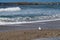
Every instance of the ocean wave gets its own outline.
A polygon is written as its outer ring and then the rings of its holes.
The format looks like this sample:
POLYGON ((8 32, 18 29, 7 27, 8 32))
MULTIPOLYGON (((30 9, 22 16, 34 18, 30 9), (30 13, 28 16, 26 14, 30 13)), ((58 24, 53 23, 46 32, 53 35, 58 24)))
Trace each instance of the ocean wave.
POLYGON ((10 7, 8 8, 0 8, 0 12, 7 11, 20 11, 22 9, 18 7, 10 7))
POLYGON ((13 24, 20 24, 27 23, 31 23, 42 22, 53 21, 60 20, 60 14, 57 14, 53 15, 47 15, 39 16, 37 15, 36 17, 36 15, 32 17, 30 16, 26 16, 22 17, 24 16, 13 17, 9 18, 10 17, 0 17, 0 25, 13 24))
POLYGON ((16 24, 20 24, 31 23, 43 22, 55 21, 60 20, 60 19, 52 19, 50 20, 45 20, 37 21, 33 21, 25 22, 27 21, 19 22, 0 22, 0 25, 7 25, 16 24))
POLYGON ((20 17, 10 18, 6 18, 0 17, 0 25, 4 25, 11 24, 19 24, 30 23, 43 22, 53 21, 60 20, 60 14, 55 14, 57 15, 47 16, 41 16, 29 17, 28 16, 24 17, 20 17))
POLYGON ((56 14, 57 15, 53 15, 43 16, 31 16, 33 17, 29 16, 26 16, 22 17, 24 16, 12 17, 0 17, 0 22, 17 22, 30 21, 36 21, 41 20, 39 21, 44 20, 56 19, 60 19, 60 16, 56 14))

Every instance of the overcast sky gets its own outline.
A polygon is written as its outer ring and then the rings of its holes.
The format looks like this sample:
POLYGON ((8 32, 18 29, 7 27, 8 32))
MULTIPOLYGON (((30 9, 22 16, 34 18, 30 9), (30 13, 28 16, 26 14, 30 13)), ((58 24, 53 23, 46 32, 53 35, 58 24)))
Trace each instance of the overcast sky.
POLYGON ((0 2, 60 2, 60 0, 0 0, 0 2))

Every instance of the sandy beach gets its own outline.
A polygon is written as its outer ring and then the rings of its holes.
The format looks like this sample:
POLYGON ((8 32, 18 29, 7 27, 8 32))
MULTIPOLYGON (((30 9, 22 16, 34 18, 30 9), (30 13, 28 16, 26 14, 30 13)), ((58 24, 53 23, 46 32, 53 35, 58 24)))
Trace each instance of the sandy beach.
MULTIPOLYGON (((45 0, 47 1, 43 0, 45 1, 44 3, 42 0, 38 1, 40 0, 7 0, 4 2, 3 3, 4 0, 0 2, 0 6, 1 4, 0 9, 0 40, 43 40, 43 37, 44 39, 45 40, 47 40, 45 39, 46 37, 47 39, 48 40, 51 40, 50 38, 57 38, 54 40, 57 40, 57 39, 60 40, 59 37, 60 39, 60 2, 58 1, 51 1, 45 0)), ((55 39, 52 39, 53 40, 55 39)))
POLYGON ((60 21, 53 21, 49 22, 41 22, 35 23, 23 24, 10 25, 3 25, 5 26, 1 25, 0 26, 0 40, 31 40, 37 38, 43 38, 56 37, 60 37, 60 21), (43 30, 38 30, 39 25, 42 29, 43 30), (10 30, 11 31, 6 31, 6 30, 10 30), (5 28, 5 29, 4 30, 4 28, 5 28))
POLYGON ((0 32, 0 40, 30 40, 38 38, 43 38, 56 37, 60 37, 60 30, 40 30, 42 31, 38 30, 22 30, 18 31, 14 31, 4 32, 0 32))

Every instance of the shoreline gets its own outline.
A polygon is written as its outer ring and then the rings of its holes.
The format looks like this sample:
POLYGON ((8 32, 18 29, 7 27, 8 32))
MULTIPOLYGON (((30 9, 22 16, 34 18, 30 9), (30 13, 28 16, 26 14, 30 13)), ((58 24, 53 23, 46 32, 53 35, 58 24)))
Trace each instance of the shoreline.
POLYGON ((20 24, 16 25, 18 24, 14 25, 3 25, 5 26, 1 25, 0 26, 0 31, 2 29, 3 30, 4 28, 4 31, 0 32, 0 40, 30 40, 38 38, 45 38, 56 37, 60 37, 60 20, 56 21, 43 22, 33 23, 31 23, 27 24, 29 23, 24 24, 20 24), (39 25, 42 29, 43 30, 38 30, 39 25), (10 29, 10 31, 5 31, 5 27, 6 29, 10 29), (12 27, 13 30, 11 30, 12 27), (18 29, 19 27, 19 30, 17 30, 18 29), (1 27, 2 27, 2 28, 1 29, 1 27), (16 29, 15 28, 16 26, 16 29))
POLYGON ((42 28, 40 29, 46 30, 47 29, 51 30, 49 29, 53 30, 51 29, 56 30, 54 29, 59 30, 60 28, 60 20, 56 21, 43 22, 31 23, 19 24, 15 24, 11 25, 13 24, 9 25, 0 25, 0 32, 5 32, 15 30, 34 30, 39 28, 40 27, 42 28))
POLYGON ((29 23, 27 24, 32 23, 38 23, 42 22, 40 23, 49 22, 60 21, 60 19, 51 19, 49 20, 43 20, 33 21, 29 21, 25 22, 27 21, 19 22, 0 22, 0 25, 12 25, 21 24, 25 24, 29 23))
POLYGON ((0 40, 29 40, 39 38, 43 38, 56 37, 60 37, 60 30, 51 30, 47 29, 45 30, 24 30, 14 31, 4 32, 0 32, 0 40))

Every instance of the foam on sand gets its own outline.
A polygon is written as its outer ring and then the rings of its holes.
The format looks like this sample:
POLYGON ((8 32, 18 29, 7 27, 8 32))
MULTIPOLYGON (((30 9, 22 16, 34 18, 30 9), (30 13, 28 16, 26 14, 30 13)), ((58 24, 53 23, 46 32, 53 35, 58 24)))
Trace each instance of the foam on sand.
POLYGON ((18 7, 11 7, 9 8, 0 8, 0 12, 7 11, 20 11, 22 9, 18 7))
POLYGON ((19 22, 0 22, 0 25, 5 25, 16 24, 20 24, 31 23, 43 22, 55 21, 60 20, 60 19, 50 19, 52 20, 47 20, 37 21, 33 21, 25 22, 27 21, 19 22))

